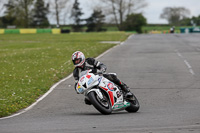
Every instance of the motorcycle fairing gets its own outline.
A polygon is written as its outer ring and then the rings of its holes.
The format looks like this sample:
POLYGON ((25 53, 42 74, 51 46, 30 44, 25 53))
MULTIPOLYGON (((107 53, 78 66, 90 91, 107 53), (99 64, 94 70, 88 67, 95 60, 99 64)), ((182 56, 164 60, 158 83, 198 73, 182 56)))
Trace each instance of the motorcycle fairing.
POLYGON ((77 92, 81 94, 83 94, 85 92, 86 97, 89 92, 93 91, 98 95, 100 99, 103 99, 103 95, 99 88, 94 88, 92 87, 98 86, 108 94, 113 111, 114 110, 120 110, 125 108, 131 105, 129 104, 131 103, 126 102, 123 97, 123 95, 119 88, 114 83, 102 76, 92 74, 90 71, 85 71, 87 72, 83 73, 76 87, 77 92))

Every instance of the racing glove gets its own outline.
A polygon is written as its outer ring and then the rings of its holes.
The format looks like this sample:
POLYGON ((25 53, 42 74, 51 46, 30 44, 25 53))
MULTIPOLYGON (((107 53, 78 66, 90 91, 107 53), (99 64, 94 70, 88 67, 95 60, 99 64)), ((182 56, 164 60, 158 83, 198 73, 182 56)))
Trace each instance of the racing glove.
POLYGON ((106 66, 102 64, 100 67, 100 71, 103 73, 105 73, 107 69, 107 67, 106 66))

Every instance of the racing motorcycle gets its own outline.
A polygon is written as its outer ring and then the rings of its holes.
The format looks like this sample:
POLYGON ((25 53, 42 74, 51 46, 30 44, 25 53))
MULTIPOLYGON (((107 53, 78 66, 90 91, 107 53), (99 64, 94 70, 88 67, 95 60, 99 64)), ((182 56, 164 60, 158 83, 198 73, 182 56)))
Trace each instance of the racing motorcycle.
POLYGON ((102 72, 96 73, 92 73, 92 70, 86 70, 81 72, 79 80, 76 86, 76 89, 77 93, 86 95, 85 96, 87 100, 88 99, 90 102, 100 113, 105 114, 110 114, 113 112, 111 111, 116 111, 125 110, 129 112, 136 112, 139 110, 140 106, 138 101, 134 94, 133 97, 129 99, 127 99, 124 97, 124 93, 121 91, 120 87, 115 84, 106 78, 104 77, 102 72))

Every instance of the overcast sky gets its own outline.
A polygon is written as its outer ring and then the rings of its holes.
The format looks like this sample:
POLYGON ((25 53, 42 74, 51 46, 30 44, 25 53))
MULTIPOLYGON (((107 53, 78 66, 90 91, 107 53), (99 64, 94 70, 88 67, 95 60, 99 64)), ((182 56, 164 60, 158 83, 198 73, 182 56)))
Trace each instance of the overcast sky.
MULTIPOLYGON (((200 0, 146 0, 146 1, 148 4, 148 6, 143 9, 144 15, 147 19, 148 23, 167 23, 167 21, 163 19, 160 19, 160 15, 165 7, 184 7, 190 10, 191 14, 191 16, 199 16, 200 14, 200 0)), ((91 1, 95 2, 93 1, 95 0, 79 0, 81 4, 81 8, 83 9, 83 13, 84 12, 86 17, 90 16, 91 12, 91 5, 91 1)))
POLYGON ((160 15, 162 12, 163 8, 168 7, 184 7, 190 10, 191 14, 191 16, 199 16, 200 14, 200 0, 145 0, 148 2, 148 6, 144 9, 144 15, 147 19, 149 24, 150 23, 167 23, 167 21, 163 19, 160 19, 160 15))

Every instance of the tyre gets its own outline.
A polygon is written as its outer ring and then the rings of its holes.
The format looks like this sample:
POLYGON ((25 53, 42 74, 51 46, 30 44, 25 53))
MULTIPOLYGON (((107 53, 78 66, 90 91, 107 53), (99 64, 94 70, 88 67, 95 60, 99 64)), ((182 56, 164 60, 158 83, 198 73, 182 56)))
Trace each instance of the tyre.
POLYGON ((105 96, 104 95, 104 100, 100 99, 98 95, 93 91, 89 93, 88 96, 89 99, 92 104, 97 110, 103 114, 107 115, 110 114, 111 114, 112 110, 112 108, 110 104, 109 99, 105 96))
POLYGON ((131 113, 132 112, 137 112, 139 110, 140 106, 138 101, 135 95, 133 93, 133 100, 129 100, 128 102, 130 103, 130 106, 125 109, 126 111, 131 113))

